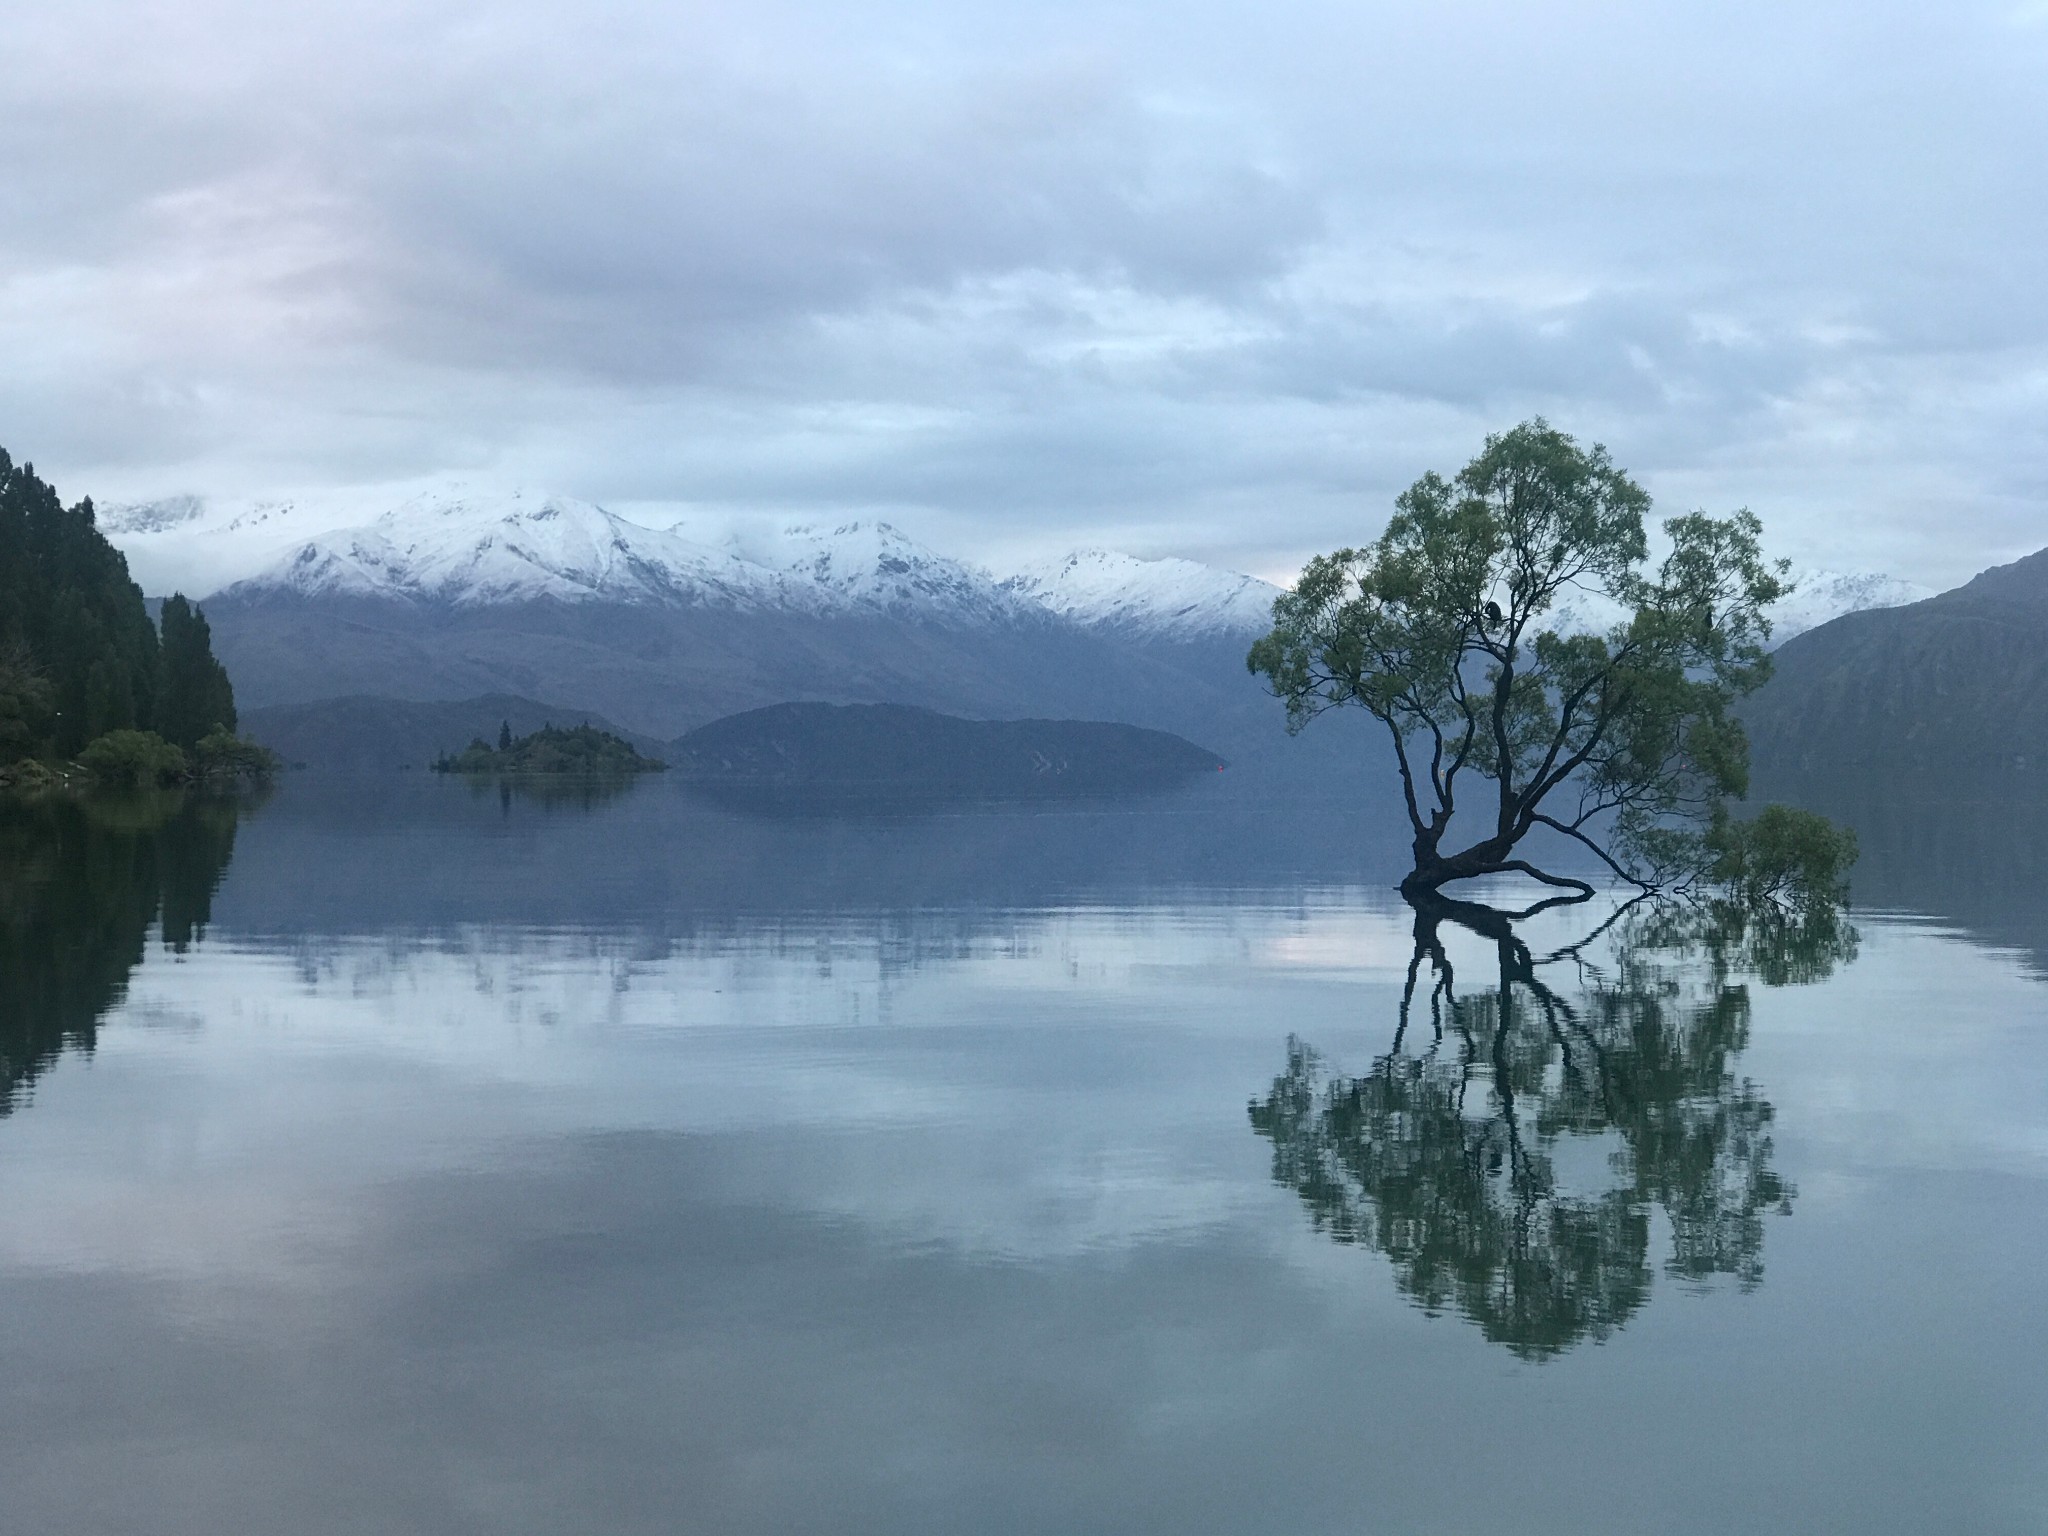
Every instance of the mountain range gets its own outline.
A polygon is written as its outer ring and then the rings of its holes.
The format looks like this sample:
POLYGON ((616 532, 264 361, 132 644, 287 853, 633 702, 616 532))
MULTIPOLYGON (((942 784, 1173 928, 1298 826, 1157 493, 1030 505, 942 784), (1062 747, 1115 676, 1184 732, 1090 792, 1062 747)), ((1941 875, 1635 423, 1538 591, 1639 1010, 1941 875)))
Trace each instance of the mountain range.
POLYGON ((1961 587, 1902 607, 1850 613, 1792 639, 1778 651, 1773 680, 1743 706, 1751 740, 1756 792, 1830 806, 1933 799, 2038 795, 2048 786, 2048 549, 1985 571, 1961 587))
MULTIPOLYGON (((203 593, 216 647, 252 715, 348 696, 426 703, 506 694, 569 714, 586 711, 630 732, 665 741, 723 716, 786 701, 906 704, 979 718, 1072 718, 1117 721, 1184 734, 1247 766, 1287 750, 1295 760, 1354 750, 1357 735, 1341 726, 1288 742, 1276 707, 1242 665, 1247 643, 1268 625, 1276 586, 1192 561, 1084 549, 1003 577, 922 546, 886 523, 865 521, 697 536, 687 527, 651 528, 590 503, 532 491, 481 493, 456 487, 410 497, 368 518, 342 503, 217 505, 190 496, 105 510, 100 521, 147 589, 203 593)), ((1782 635, 1850 611, 1924 596, 1926 591, 1885 577, 1813 572, 1777 614, 1782 635)), ((1607 617, 1589 606, 1576 622, 1598 625, 1607 617)))

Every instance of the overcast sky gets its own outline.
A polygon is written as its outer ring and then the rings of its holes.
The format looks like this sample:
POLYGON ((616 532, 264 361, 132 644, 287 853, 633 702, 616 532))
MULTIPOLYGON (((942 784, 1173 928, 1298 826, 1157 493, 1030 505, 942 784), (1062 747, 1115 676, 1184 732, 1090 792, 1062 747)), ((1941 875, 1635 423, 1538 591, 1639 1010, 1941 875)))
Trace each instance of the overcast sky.
POLYGON ((1384 3, 653 3, 407 0, 75 0, 1 10, 0 442, 76 495, 273 494, 443 476, 532 484, 621 507, 820 518, 879 513, 942 549, 999 563, 1084 542, 1190 556, 1284 577, 1306 552, 1369 536, 1416 474, 1463 463, 1486 433, 1534 413, 1612 449, 1669 511, 1751 505, 1790 558, 1945 583, 2048 542, 2048 0, 1384 3))

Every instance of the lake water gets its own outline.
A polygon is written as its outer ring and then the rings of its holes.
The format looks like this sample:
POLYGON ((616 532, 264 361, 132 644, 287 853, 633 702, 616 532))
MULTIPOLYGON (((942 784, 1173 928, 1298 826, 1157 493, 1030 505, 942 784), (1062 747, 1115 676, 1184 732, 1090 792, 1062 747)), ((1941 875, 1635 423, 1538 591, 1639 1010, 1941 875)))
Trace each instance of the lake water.
POLYGON ((24 1532, 1446 1532, 2048 1532, 2048 904, 2034 888, 2039 823, 1960 813, 1934 838, 1909 816, 1872 846, 1853 930, 1788 935, 1625 917, 1573 954, 1612 903, 1527 924, 1527 955, 1450 924, 1421 964, 1386 825, 1341 804, 1288 808, 1217 790, 1134 804, 813 819, 714 806, 657 781, 615 797, 498 795, 411 776, 326 783, 301 774, 247 816, 187 805, 0 816, 0 1524, 24 1532))

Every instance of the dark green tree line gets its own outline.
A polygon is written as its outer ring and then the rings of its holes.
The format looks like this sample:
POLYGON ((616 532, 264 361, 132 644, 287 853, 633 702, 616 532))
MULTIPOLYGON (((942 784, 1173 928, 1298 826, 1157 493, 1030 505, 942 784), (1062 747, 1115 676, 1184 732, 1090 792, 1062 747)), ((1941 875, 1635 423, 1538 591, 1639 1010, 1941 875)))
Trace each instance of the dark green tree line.
POLYGON ((53 487, 0 449, 0 763, 33 756, 73 757, 94 740, 116 730, 150 730, 188 751, 217 727, 232 732, 236 722, 232 685, 211 649, 210 632, 202 612, 179 594, 165 602, 161 639, 123 556, 99 531, 90 499, 66 508, 53 487))

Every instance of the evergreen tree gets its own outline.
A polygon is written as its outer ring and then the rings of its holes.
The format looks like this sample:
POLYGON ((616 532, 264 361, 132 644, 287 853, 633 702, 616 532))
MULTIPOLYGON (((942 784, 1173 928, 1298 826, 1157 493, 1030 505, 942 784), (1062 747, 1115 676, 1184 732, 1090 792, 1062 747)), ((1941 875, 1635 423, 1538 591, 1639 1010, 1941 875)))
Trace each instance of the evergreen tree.
POLYGON ((501 723, 501 730, 499 734, 497 751, 502 752, 509 752, 513 744, 513 738, 508 720, 501 723))
POLYGON ((203 612, 179 593, 164 602, 160 622, 160 649, 155 729, 167 740, 188 752, 217 727, 232 733, 238 725, 233 692, 227 673, 211 652, 209 626, 203 612))
POLYGON ((158 640, 139 589, 130 578, 124 558, 97 529, 90 500, 65 509, 53 488, 0 450, 0 757, 9 761, 47 751, 72 756, 93 738, 111 729, 147 727, 153 720, 158 672, 158 640))

